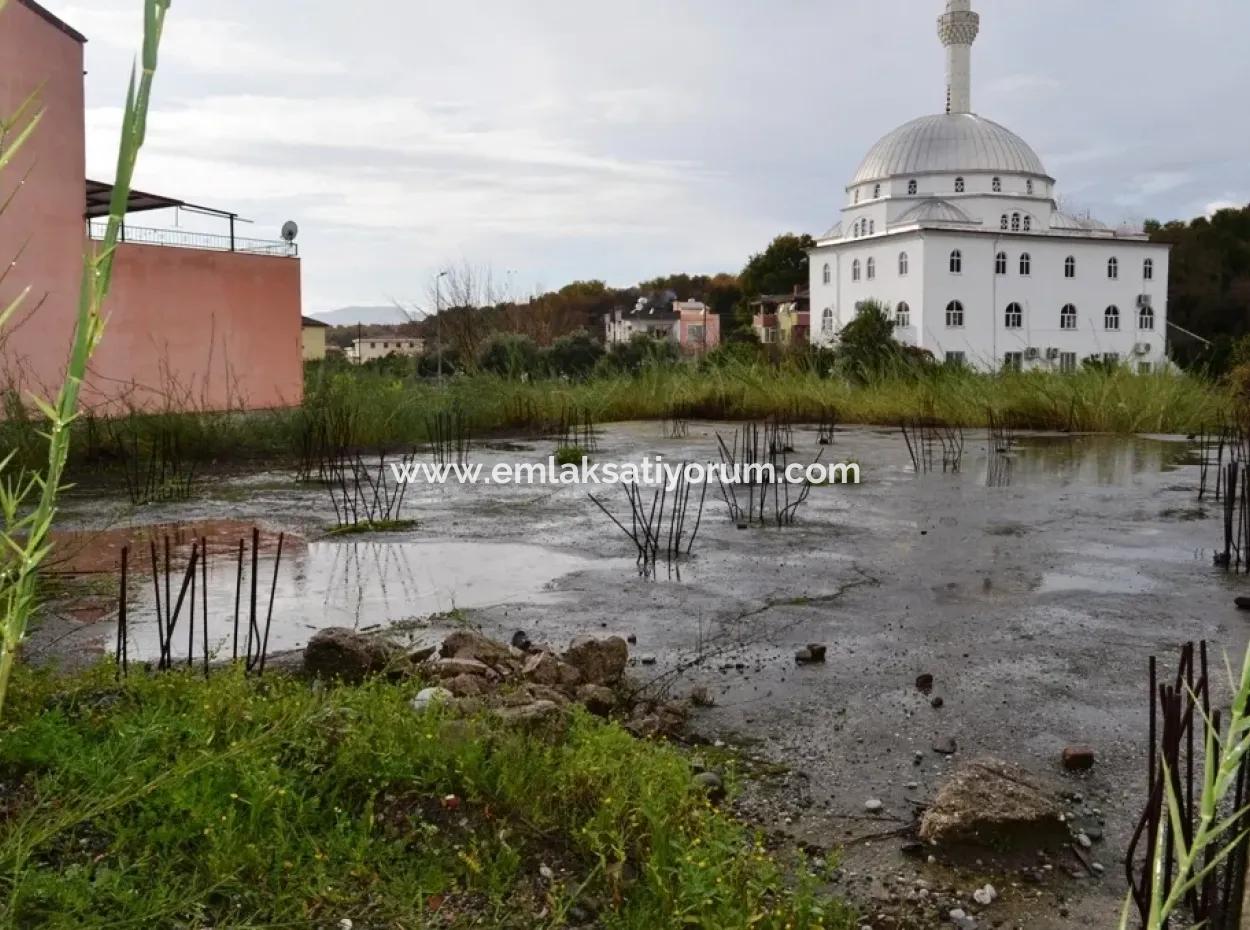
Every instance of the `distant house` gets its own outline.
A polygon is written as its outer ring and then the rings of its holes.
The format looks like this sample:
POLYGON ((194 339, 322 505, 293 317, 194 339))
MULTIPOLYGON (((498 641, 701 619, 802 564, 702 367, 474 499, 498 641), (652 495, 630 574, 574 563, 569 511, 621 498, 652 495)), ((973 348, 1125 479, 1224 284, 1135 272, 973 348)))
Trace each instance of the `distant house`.
POLYGON ((810 311, 809 292, 796 287, 794 293, 787 295, 764 295, 751 302, 753 314, 753 328, 761 343, 789 346, 807 344, 810 336, 810 311))
POLYGON ((424 351, 424 340, 420 338, 389 335, 380 335, 354 339, 352 347, 347 351, 347 358, 356 365, 393 355, 414 356, 422 355, 424 351))
POLYGON ((323 360, 326 356, 326 330, 329 325, 312 317, 302 316, 301 326, 302 357, 304 361, 323 360))
POLYGON ((701 354, 720 344, 720 317, 699 301, 674 301, 668 311, 649 305, 645 298, 639 300, 632 310, 617 308, 604 318, 605 332, 605 343, 610 349, 613 345, 628 343, 636 334, 675 342, 684 353, 701 354))

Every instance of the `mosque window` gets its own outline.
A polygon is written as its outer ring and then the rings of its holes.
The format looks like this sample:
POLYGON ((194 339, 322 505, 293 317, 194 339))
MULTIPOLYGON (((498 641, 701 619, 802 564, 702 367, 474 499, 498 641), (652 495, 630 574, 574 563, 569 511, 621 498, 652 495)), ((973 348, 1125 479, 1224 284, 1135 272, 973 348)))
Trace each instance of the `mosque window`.
POLYGON ((875 279, 876 273, 876 266, 875 259, 871 257, 867 259, 866 266, 866 275, 867 279, 871 280, 875 279))
POLYGON ((916 180, 913 179, 908 181, 908 195, 916 195, 918 188, 918 184, 916 180))
POLYGON ((826 262, 823 267, 823 283, 827 285, 831 283, 831 266, 826 262))
POLYGON ((1072 304, 1067 304, 1061 309, 1060 324, 1060 330, 1075 330, 1077 327, 1077 308, 1072 304))
POLYGON ((966 186, 964 177, 957 177, 955 180, 955 184, 954 189, 956 193, 964 193, 966 186))
POLYGON ((852 281, 859 281, 861 277, 861 264, 859 259, 855 259, 852 264, 852 281))
POLYGON ((1104 315, 1104 325, 1106 330, 1111 331, 1118 331, 1120 328, 1120 313, 1117 307, 1113 305, 1107 308, 1104 315))
POLYGON ((1004 252, 1000 252, 996 255, 995 262, 995 273, 998 275, 1006 275, 1008 268, 1008 255, 1004 252))
POLYGON ((900 252, 898 259, 898 272, 900 276, 907 276, 909 271, 909 258, 907 252, 900 252))
POLYGON ((1023 316, 1023 309, 1020 303, 1013 302, 1008 305, 1005 312, 1005 327, 1008 329, 1017 329, 1022 328, 1023 316))
POLYGON ((1119 273, 1119 267, 1118 258, 1113 257, 1108 260, 1108 266, 1107 275, 1109 279, 1118 279, 1119 273))
POLYGON ((1154 264, 1153 259, 1148 258, 1144 260, 1143 267, 1143 276, 1145 280, 1153 280, 1154 276, 1154 264))
POLYGON ((964 326, 964 306, 958 301, 952 301, 947 305, 945 313, 946 326, 950 328, 959 328, 964 326))
POLYGON ((1002 182, 1000 177, 994 177, 992 181, 992 191, 999 194, 1002 190, 1002 182))
POLYGON ((949 266, 950 272, 956 274, 962 273, 962 254, 960 250, 956 249, 950 253, 949 266))
POLYGON ((1064 277, 1071 279, 1076 277, 1076 261, 1074 256, 1069 256, 1065 259, 1064 268, 1064 277))
POLYGON ((1029 253, 1022 253, 1019 262, 1019 273, 1023 276, 1029 276, 1031 273, 1031 257, 1029 253))

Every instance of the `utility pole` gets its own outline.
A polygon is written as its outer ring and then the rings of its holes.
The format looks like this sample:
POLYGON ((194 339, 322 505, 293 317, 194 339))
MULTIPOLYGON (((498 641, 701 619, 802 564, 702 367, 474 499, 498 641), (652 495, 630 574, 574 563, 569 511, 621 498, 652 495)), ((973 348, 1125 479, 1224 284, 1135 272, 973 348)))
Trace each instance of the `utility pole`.
POLYGON ((443 342, 441 334, 441 279, 449 274, 446 270, 438 274, 436 278, 436 336, 438 343, 437 362, 438 370, 437 377, 440 387, 443 381, 443 342))

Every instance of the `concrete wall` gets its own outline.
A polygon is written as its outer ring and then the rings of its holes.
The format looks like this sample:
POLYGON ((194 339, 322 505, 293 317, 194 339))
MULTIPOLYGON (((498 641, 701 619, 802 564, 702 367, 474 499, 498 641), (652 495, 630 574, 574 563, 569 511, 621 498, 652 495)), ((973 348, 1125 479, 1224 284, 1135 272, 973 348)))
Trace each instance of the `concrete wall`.
POLYGON ((303 390, 300 267, 298 259, 126 243, 117 248, 113 284, 105 309, 108 321, 88 379, 85 401, 167 409, 202 409, 269 408, 301 404, 303 390))
POLYGON ((19 2, 9 2, 0 15, 0 113, 9 119, 24 99, 42 85, 39 101, 44 111, 40 124, 13 161, 0 174, 0 204, 22 185, 0 217, 0 269, 17 259, 0 286, 0 307, 7 306, 26 286, 32 289, 22 308, 0 336, 0 386, 16 386, 48 394, 59 386, 67 359, 77 303, 82 264, 84 180, 83 45, 19 2))
POLYGON ((311 325, 302 325, 301 331, 302 349, 302 360, 307 361, 323 360, 326 355, 326 327, 311 325))

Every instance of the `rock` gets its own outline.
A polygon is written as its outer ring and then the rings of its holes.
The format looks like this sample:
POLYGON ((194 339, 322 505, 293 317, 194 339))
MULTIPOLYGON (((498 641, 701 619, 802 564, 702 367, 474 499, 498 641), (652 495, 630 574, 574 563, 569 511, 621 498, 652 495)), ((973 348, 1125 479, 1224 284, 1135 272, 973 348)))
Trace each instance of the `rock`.
POLYGON ((539 684, 566 689, 574 688, 581 682, 582 676, 578 669, 562 661, 549 652, 538 652, 529 657, 521 672, 526 680, 539 684))
POLYGON ((1250 610, 1250 597, 1243 596, 1235 597, 1235 605, 1237 609, 1244 610, 1250 610))
POLYGON ((430 666, 435 675, 441 678, 451 678, 463 675, 472 675, 487 677, 491 672, 490 667, 477 659, 456 657, 458 658, 442 658, 435 660, 430 666))
POLYGON ((654 666, 657 662, 657 658, 653 655, 644 655, 639 660, 642 666, 654 666))
POLYGON ((462 630, 451 633, 445 638, 440 649, 440 655, 444 658, 455 658, 472 659, 490 665, 505 661, 512 657, 508 647, 474 631, 462 630))
POLYGON ((874 798, 866 801, 864 805, 865 810, 870 813, 878 813, 882 811, 884 806, 882 801, 874 798))
POLYGON ((461 674, 444 681, 445 688, 457 697, 469 697, 480 696, 488 691, 488 685, 484 677, 476 674, 461 674))
POLYGON ((437 650, 436 646, 426 646, 418 649, 408 654, 409 661, 414 665, 423 663, 433 657, 437 650))
POLYGON ((714 701, 707 687, 705 686, 697 686, 691 690, 689 697, 691 704, 697 707, 705 708, 714 706, 714 701))
POLYGON ((590 636, 580 636, 573 640, 563 657, 563 661, 577 669, 586 683, 602 685, 614 684, 620 680, 628 660, 628 646, 623 638, 615 636, 600 639, 590 636))
POLYGON ((1092 748, 1084 746, 1068 746, 1062 752, 1062 762, 1063 768, 1068 771, 1085 771, 1091 769, 1095 762, 1095 755, 1092 748))
POLYGON ((522 697, 512 702, 513 707, 534 701, 549 701, 563 707, 570 703, 570 697, 558 689, 549 686, 531 683, 527 685, 523 692, 517 692, 522 697), (526 694, 530 695, 528 701, 523 698, 526 694))
POLYGON ((930 702, 931 706, 935 709, 941 709, 944 705, 944 699, 940 696, 934 696, 930 702))
POLYGON ((518 630, 513 633, 510 643, 512 647, 523 652, 529 652, 532 647, 532 643, 528 635, 523 630, 518 630))
POLYGON ((812 644, 799 649, 795 653, 795 661, 799 664, 818 664, 826 662, 826 647, 816 644, 812 644))
POLYGON ((1088 849, 1092 847, 1092 840, 1086 833, 1082 832, 1077 834, 1075 838, 1077 843, 1084 849, 1088 849))
POLYGON ((637 637, 636 634, 630 633, 626 638, 628 645, 636 645, 637 641, 637 637))
POLYGON ((989 906, 997 898, 998 894, 993 885, 988 883, 984 886, 973 891, 973 897, 977 904, 983 906, 989 906))
POLYGON ((929 692, 933 688, 934 682, 934 676, 929 673, 923 673, 918 675, 915 681, 915 685, 918 690, 925 693, 929 692))
POLYGON ((584 684, 576 689, 576 699, 592 713, 604 717, 608 716, 615 707, 617 702, 615 693, 604 685, 584 684))
POLYGON ((552 701, 540 700, 514 707, 501 708, 495 712, 502 719, 508 722, 527 723, 546 722, 559 719, 562 715, 561 706, 552 701))
POLYGON ((726 793, 722 777, 715 772, 705 771, 695 774, 692 780, 694 786, 704 791, 709 799, 714 804, 719 804, 725 797, 726 793))
POLYGON ((624 723, 625 729, 637 737, 642 738, 661 736, 674 736, 680 733, 684 726, 686 718, 685 708, 678 704, 671 703, 659 705, 639 704, 628 722, 624 723))
POLYGON ((953 736, 936 741, 932 746, 932 750, 936 753, 947 756, 954 755, 957 751, 957 744, 953 736))
POLYGON ((549 882, 554 880, 555 874, 551 868, 545 864, 541 864, 539 870, 540 877, 549 882))
POLYGON ((412 708, 418 712, 424 712, 433 704, 445 703, 454 697, 453 693, 445 687, 428 687, 418 692, 411 702, 412 708))
POLYGON ((401 650, 392 642, 337 626, 320 630, 311 637, 304 650, 303 667, 306 674, 319 679, 337 679, 350 683, 359 683, 369 676, 385 671, 389 664, 401 654, 401 650))
POLYGON ((1062 817, 1062 809, 1056 797, 1023 769, 997 759, 987 758, 964 764, 941 787, 932 803, 922 816, 919 835, 926 842, 950 845, 977 845, 997 847, 1030 844, 1035 848, 1050 841, 1062 842, 1067 833, 1062 817))

